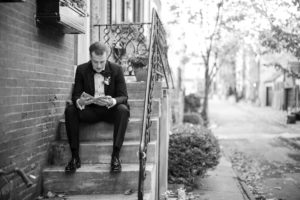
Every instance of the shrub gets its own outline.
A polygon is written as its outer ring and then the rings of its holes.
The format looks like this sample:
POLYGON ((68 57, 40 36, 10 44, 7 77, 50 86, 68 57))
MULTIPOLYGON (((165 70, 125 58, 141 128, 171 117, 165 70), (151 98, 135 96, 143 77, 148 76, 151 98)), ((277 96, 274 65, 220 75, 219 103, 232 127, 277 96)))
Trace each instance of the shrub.
POLYGON ((148 55, 142 55, 136 54, 138 55, 135 55, 129 58, 128 61, 129 62, 130 62, 133 67, 139 68, 146 67, 144 66, 148 65, 148 55))
POLYGON ((185 124, 174 127, 170 136, 169 147, 169 158, 168 162, 169 166, 168 173, 168 182, 170 183, 183 184, 188 187, 193 186, 195 177, 198 176, 202 176, 206 173, 207 169, 215 167, 219 163, 220 153, 220 148, 217 140, 211 132, 210 130, 202 126, 190 124, 185 124))
POLYGON ((186 123, 196 124, 203 125, 203 120, 201 116, 200 115, 200 114, 194 112, 192 113, 185 113, 183 118, 183 122, 186 123))
POLYGON ((190 94, 184 97, 184 112, 197 112, 199 109, 201 105, 200 100, 201 102, 200 96, 195 94, 190 94))

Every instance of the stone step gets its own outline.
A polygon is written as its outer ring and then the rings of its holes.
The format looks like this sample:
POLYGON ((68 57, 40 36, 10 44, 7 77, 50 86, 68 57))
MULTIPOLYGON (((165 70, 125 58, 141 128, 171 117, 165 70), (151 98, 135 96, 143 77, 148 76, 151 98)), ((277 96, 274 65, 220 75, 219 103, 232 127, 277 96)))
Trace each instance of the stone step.
MULTIPOLYGON (((88 124, 82 123, 80 126, 80 140, 83 141, 103 141, 112 140, 113 138, 113 124, 111 124, 104 122, 100 122, 98 123, 92 124, 88 124)), ((142 125, 142 121, 143 120, 139 119, 130 118, 130 119, 125 136, 125 141, 130 141, 134 140, 139 141, 140 139, 141 129, 142 125)), ((151 119, 152 123, 150 130, 151 134, 151 141, 155 141, 157 136, 157 132, 159 128, 159 123, 158 118, 153 118, 151 119)), ((63 118, 60 122, 58 132, 58 139, 61 140, 67 140, 67 137, 65 125, 65 121, 63 118)))
MULTIPOLYGON (((129 99, 144 99, 145 97, 146 83, 144 82, 129 82, 125 84, 127 84, 127 87, 129 99)), ((153 98, 159 98, 161 97, 162 89, 162 83, 160 82, 156 82, 154 87, 153 94, 153 98)))
MULTIPOLYGON (((110 173, 110 164, 99 164, 97 165, 84 165, 80 168, 73 174, 64 174, 64 167, 48 167, 43 170, 43 188, 45 192, 51 191, 55 193, 59 193, 79 195, 92 194, 123 194, 126 190, 131 189, 135 190, 138 188, 138 184, 139 164, 122 164, 122 173, 114 174, 110 173)), ((151 184, 152 174, 155 173, 155 165, 151 164, 147 164, 146 169, 146 177, 144 185, 144 192, 150 192, 151 188, 151 184)))
MULTIPOLYGON (((138 199, 137 194, 137 192, 135 192, 129 195, 121 194, 112 194, 94 195, 76 195, 66 196, 66 200, 136 200, 138 199)), ((150 200, 150 193, 148 193, 143 196, 144 200, 150 200)), ((134 189, 133 191, 135 191, 134 189)))
MULTIPOLYGON (((144 109, 144 100, 136 99, 129 99, 128 101, 130 108, 130 117, 133 118, 137 118, 141 119, 143 115, 144 109)), ((156 99, 153 99, 152 102, 152 108, 151 117, 159 117, 160 115, 160 100, 156 99)))
MULTIPOLYGON (((104 142, 80 142, 80 156, 82 164, 101 164, 110 163, 111 159, 112 149, 112 141, 108 141, 104 142)), ((52 143, 49 158, 49 164, 53 165, 62 166, 68 162, 71 157, 71 155, 68 142, 64 141, 56 141, 52 143)), ((120 158, 122 161, 122 163, 138 163, 139 161, 137 154, 139 147, 139 141, 132 141, 128 142, 124 142, 122 149, 120 153, 120 158)), ((156 142, 151 142, 148 144, 147 157, 147 162, 152 163, 155 159, 155 152, 156 142)))

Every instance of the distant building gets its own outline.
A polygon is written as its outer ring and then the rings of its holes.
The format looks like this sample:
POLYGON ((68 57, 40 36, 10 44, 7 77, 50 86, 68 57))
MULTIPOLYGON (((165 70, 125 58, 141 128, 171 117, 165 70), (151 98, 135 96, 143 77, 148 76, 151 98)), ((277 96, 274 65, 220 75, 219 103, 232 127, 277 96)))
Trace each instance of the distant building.
POLYGON ((279 54, 271 54, 261 57, 261 78, 260 97, 261 105, 266 106, 270 106, 276 109, 291 110, 299 109, 299 81, 296 77, 291 75, 292 73, 299 74, 300 64, 295 57, 287 53, 281 53, 279 54))

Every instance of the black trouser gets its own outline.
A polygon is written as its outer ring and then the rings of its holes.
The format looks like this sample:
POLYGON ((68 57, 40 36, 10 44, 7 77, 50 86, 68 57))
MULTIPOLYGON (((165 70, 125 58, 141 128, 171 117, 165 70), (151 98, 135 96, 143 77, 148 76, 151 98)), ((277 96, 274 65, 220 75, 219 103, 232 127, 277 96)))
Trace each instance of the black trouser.
POLYGON ((72 153, 77 151, 79 153, 79 126, 80 122, 90 123, 94 123, 102 121, 108 122, 114 124, 113 141, 113 148, 117 147, 120 150, 123 144, 124 138, 128 123, 129 117, 129 111, 128 107, 124 104, 119 104, 109 109, 105 107, 101 106, 93 105, 86 106, 85 109, 81 110, 75 107, 75 105, 70 105, 66 108, 65 113, 66 128, 68 139, 72 153))

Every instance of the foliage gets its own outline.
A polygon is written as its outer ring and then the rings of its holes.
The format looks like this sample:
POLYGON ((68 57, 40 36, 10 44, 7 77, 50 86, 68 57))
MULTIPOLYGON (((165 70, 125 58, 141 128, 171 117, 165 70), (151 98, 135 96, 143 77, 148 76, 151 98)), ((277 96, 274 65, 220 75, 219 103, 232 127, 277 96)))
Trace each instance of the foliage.
POLYGON ((184 111, 187 112, 198 112, 198 108, 199 109, 201 105, 200 100, 200 96, 199 96, 196 94, 190 94, 184 97, 184 111))
POLYGON ((82 9, 86 9, 87 4, 86 6, 86 0, 72 0, 73 3, 77 4, 78 7, 82 9))
POLYGON ((141 68, 146 66, 148 64, 148 60, 149 60, 147 55, 141 55, 137 54, 139 55, 135 55, 129 58, 128 61, 131 65, 132 66, 137 68, 141 68))
POLYGON ((191 113, 185 113, 183 118, 183 122, 185 123, 198 124, 203 125, 203 120, 200 114, 195 112, 191 113))
POLYGON ((76 7, 83 10, 85 12, 87 11, 87 7, 86 0, 63 0, 59 3, 61 3, 61 5, 72 5, 70 6, 76 7))
POLYGON ((300 10, 300 0, 292 0, 293 3, 296 7, 297 5, 297 9, 300 10))
POLYGON ((271 28, 261 31, 259 34, 259 40, 261 45, 265 47, 272 52, 279 52, 284 51, 289 52, 299 59, 300 57, 300 52, 299 48, 300 42, 299 29, 300 25, 299 20, 300 15, 299 10, 299 0, 295 0, 291 1, 283 0, 285 1, 281 1, 274 3, 269 2, 266 6, 270 9, 265 9, 265 16, 268 20, 271 28), (277 13, 274 16, 274 11, 277 13))
POLYGON ((203 176, 209 168, 213 168, 219 163, 220 153, 220 149, 218 141, 214 136, 210 130, 202 126, 190 124, 186 123, 186 124, 176 126, 172 129, 172 133, 170 137, 169 143, 168 178, 169 183, 183 184, 186 186, 193 186, 195 177, 198 176, 203 176))
POLYGON ((300 48, 299 50, 300 42, 300 36, 296 34, 285 32, 281 27, 277 26, 272 26, 272 29, 269 31, 262 32, 260 35, 261 44, 266 47, 270 48, 272 51, 279 52, 283 50, 283 49, 293 54, 295 57, 300 58, 300 48))

